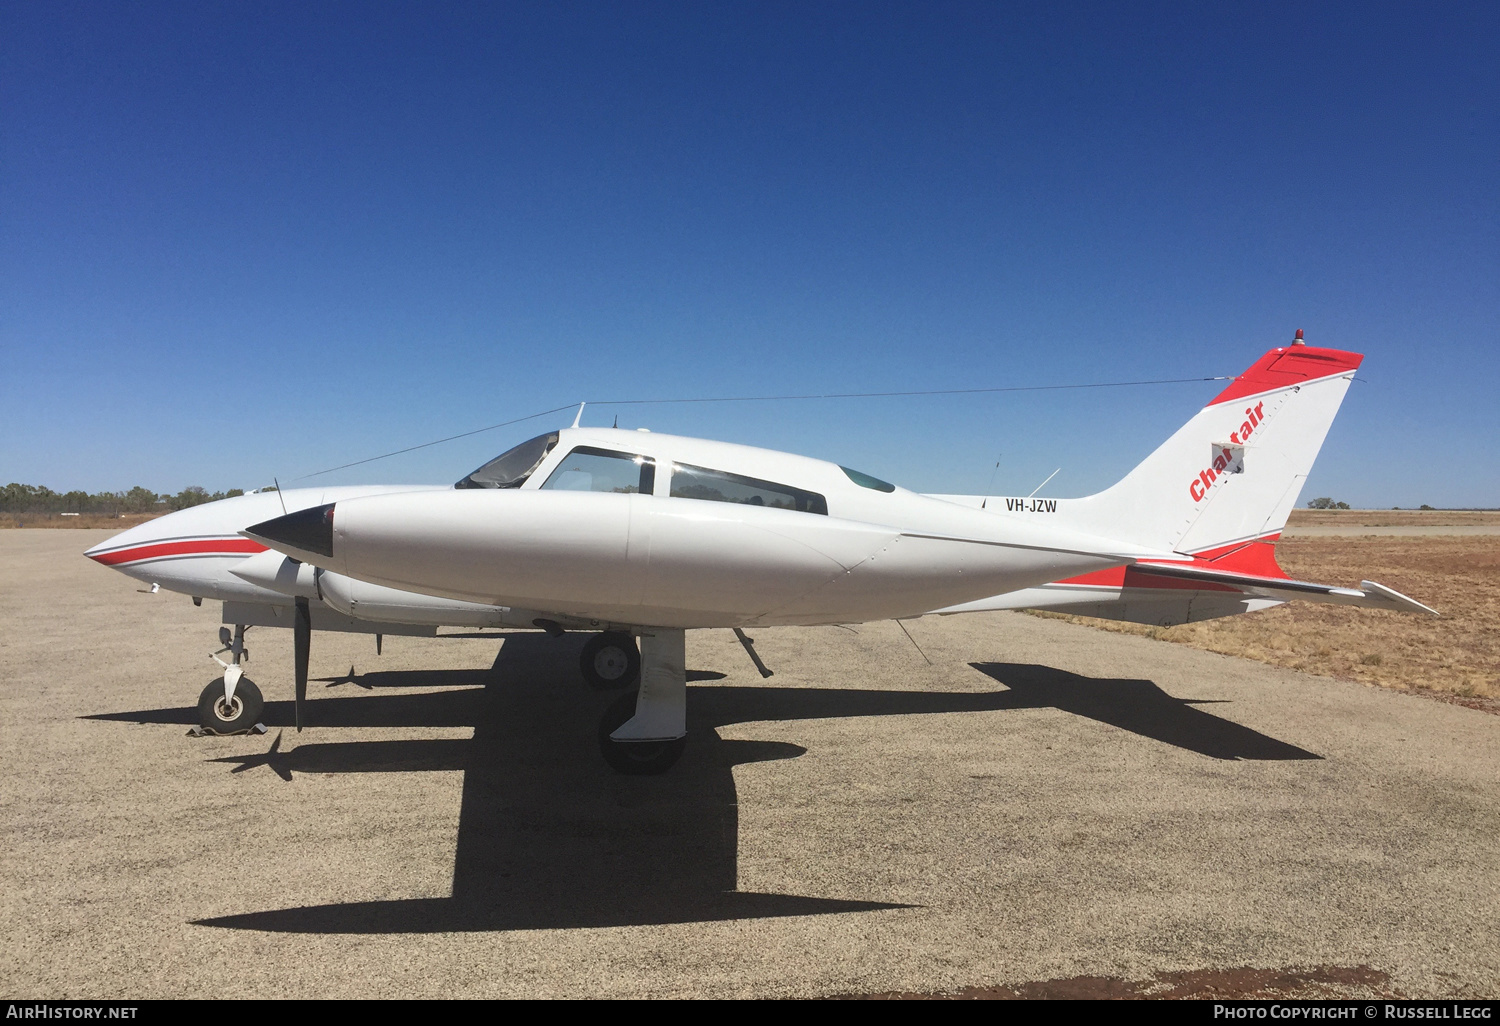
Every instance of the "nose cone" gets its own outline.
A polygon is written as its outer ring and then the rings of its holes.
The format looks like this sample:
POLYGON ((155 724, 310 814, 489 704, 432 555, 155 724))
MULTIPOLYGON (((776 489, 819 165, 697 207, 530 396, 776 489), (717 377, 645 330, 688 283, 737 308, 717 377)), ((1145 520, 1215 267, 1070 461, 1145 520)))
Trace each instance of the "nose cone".
POLYGON ((333 521, 335 505, 331 503, 302 510, 250 526, 240 533, 264 542, 272 548, 295 557, 311 554, 331 558, 333 554, 333 521))

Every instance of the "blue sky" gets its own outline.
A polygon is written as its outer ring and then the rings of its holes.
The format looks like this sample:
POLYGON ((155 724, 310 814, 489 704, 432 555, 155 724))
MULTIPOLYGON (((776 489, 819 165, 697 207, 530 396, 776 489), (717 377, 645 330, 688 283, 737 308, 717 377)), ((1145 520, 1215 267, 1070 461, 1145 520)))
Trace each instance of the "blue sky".
MULTIPOLYGON (((1086 383, 1233 374, 1302 327, 1310 342, 1368 354, 1305 491, 1367 505, 1500 506, 1491 440, 1500 353, 1500 7, 1490 4, 517 4, 7 4, 0 21, 0 478, 74 489, 252 487, 583 399, 869 391, 1086 383)), ((1219 388, 1198 384, 906 399, 589 409, 584 420, 721 438, 827 457, 924 491, 1029 491, 1060 465, 1047 494, 1084 495, 1120 477, 1219 388)), ((308 482, 450 481, 516 441, 572 419, 559 414, 308 482)))

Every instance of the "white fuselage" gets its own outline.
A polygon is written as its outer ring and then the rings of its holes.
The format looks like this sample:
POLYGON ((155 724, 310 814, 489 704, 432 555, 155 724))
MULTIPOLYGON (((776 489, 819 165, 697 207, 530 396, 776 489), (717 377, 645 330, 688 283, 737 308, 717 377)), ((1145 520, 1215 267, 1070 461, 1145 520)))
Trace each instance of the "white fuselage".
POLYGON ((610 429, 567 429, 520 487, 405 492, 332 500, 330 556, 249 531, 285 553, 353 579, 397 589, 494 606, 523 607, 577 620, 669 628, 846 623, 915 615, 1116 565, 1156 553, 1061 528, 1005 517, 897 488, 862 485, 835 464, 782 453, 697 439, 610 429), (641 478, 644 491, 602 490, 614 482, 563 465, 581 449, 653 466, 653 479, 641 478), (702 499, 704 471, 816 498, 819 511, 774 507, 725 485, 739 499, 702 499))

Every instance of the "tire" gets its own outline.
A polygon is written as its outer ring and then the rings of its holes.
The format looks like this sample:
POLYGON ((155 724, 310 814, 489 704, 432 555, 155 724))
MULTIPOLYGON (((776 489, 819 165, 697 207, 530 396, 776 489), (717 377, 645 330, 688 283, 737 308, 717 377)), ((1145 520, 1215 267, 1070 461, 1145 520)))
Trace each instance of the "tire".
POLYGON ((610 734, 630 719, 635 713, 637 691, 631 690, 611 703, 600 721, 598 737, 601 752, 606 762, 617 772, 627 775, 659 775, 671 769, 682 755, 686 744, 686 737, 667 741, 623 742, 611 739, 610 734))
POLYGON ((210 682, 202 692, 198 704, 199 724, 205 731, 222 735, 241 733, 247 731, 260 719, 264 706, 264 700, 257 686, 247 677, 241 676, 235 690, 232 705, 226 709, 224 701, 224 686, 222 677, 210 682))
POLYGON ((596 634, 584 645, 580 659, 580 670, 587 683, 596 690, 612 691, 635 685, 639 681, 640 667, 640 653, 634 638, 627 633, 610 631, 596 634))

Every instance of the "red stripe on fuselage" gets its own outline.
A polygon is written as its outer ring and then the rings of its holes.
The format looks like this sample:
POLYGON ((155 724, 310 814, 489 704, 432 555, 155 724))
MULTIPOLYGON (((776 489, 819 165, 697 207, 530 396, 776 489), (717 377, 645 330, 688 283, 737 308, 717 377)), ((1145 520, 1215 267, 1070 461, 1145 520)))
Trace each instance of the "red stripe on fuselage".
POLYGON ((149 544, 92 555, 93 559, 105 565, 111 565, 179 555, 246 555, 266 551, 267 546, 249 539, 235 538, 183 541, 149 544))

